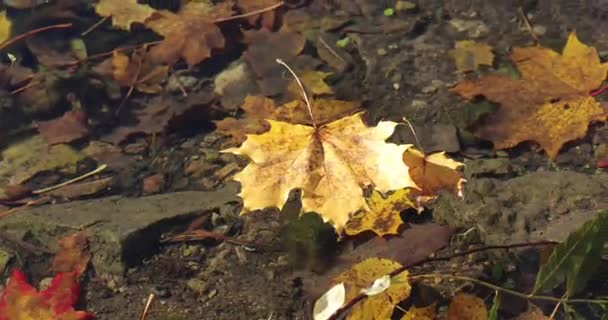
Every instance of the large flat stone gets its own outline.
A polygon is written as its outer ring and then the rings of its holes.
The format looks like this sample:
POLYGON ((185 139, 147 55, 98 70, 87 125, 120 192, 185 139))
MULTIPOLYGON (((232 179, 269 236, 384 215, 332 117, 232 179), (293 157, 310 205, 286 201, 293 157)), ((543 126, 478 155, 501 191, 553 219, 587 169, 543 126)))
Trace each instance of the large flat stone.
POLYGON ((238 184, 230 183, 223 188, 212 192, 191 191, 171 193, 137 198, 127 198, 118 196, 37 207, 27 208, 13 215, 0 220, 0 229, 19 234, 28 232, 37 240, 54 250, 57 237, 73 232, 80 226, 90 226, 86 228, 91 245, 93 256, 93 264, 97 272, 117 274, 124 272, 126 268, 136 264, 143 258, 157 251, 159 236, 177 223, 190 218, 197 213, 218 208, 222 205, 237 200, 238 184))

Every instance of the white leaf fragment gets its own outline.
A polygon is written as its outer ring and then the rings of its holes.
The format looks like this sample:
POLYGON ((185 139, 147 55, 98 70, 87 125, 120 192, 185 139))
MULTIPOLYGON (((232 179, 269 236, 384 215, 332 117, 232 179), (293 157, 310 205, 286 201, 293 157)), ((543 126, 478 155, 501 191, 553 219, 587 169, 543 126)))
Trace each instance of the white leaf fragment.
POLYGON ((313 310, 313 320, 325 320, 329 318, 344 304, 345 298, 345 288, 344 283, 339 283, 330 289, 322 296, 316 301, 313 310))
POLYGON ((390 275, 385 275, 375 280, 373 284, 368 288, 362 289, 361 292, 362 293, 368 296, 371 296, 379 294, 383 292, 387 289, 388 289, 391 283, 391 279, 390 275))

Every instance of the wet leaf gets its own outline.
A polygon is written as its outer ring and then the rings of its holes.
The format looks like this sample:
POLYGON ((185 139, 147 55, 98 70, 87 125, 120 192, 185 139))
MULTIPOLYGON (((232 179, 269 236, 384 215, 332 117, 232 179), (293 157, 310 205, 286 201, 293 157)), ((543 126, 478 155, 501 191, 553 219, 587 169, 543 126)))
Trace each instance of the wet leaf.
POLYGON ((548 317, 543 314, 542 311, 537 308, 530 308, 530 309, 514 318, 514 320, 550 320, 552 319, 548 317))
MULTIPOLYGON (((408 278, 408 272, 405 271, 390 279, 390 286, 385 290, 378 294, 369 296, 364 300, 354 305, 350 310, 347 319, 356 319, 360 320, 367 319, 376 319, 381 320, 390 319, 394 306, 409 296, 411 289, 408 278)), ((335 277, 334 281, 338 283, 343 282, 346 287, 346 300, 350 301, 362 292, 361 291, 371 286, 377 279, 387 275, 402 266, 398 263, 387 259, 369 258, 355 265, 348 270, 335 277)))
POLYGON ((510 148, 524 141, 535 141, 545 150, 550 158, 554 160, 564 143, 583 137, 586 133, 590 122, 606 120, 606 115, 598 102, 588 93, 601 85, 607 76, 608 63, 601 63, 595 48, 584 45, 577 38, 575 34, 571 33, 561 55, 549 48, 538 47, 514 48, 511 57, 523 78, 513 79, 499 75, 490 75, 474 80, 465 80, 451 90, 467 99, 472 99, 479 95, 484 96, 489 100, 501 104, 496 112, 487 116, 474 130, 475 134, 482 138, 491 140, 498 149, 510 148))
POLYGON ((162 91, 161 83, 167 79, 169 68, 167 65, 156 64, 151 61, 145 48, 134 50, 130 57, 119 51, 114 51, 112 62, 112 74, 114 79, 123 87, 133 87, 141 92, 151 94, 158 93, 162 91))
POLYGON ((386 143, 385 140, 392 134, 397 123, 386 121, 381 122, 375 127, 366 127, 361 118, 361 112, 326 124, 315 129, 311 126, 293 124, 280 121, 268 120, 271 127, 268 132, 258 135, 248 135, 247 139, 240 148, 234 148, 223 151, 247 156, 251 161, 245 169, 233 178, 242 185, 240 196, 243 198, 245 211, 275 207, 282 208, 288 197, 290 190, 298 188, 302 190, 302 203, 304 212, 317 212, 340 232, 348 219, 350 214, 367 207, 362 191, 362 186, 371 185, 382 191, 404 188, 414 184, 408 177, 408 170, 400 156, 410 146, 386 143))
POLYGON ((490 46, 486 44, 468 40, 457 41, 454 49, 450 53, 454 59, 458 71, 462 72, 473 71, 478 69, 480 65, 492 66, 494 58, 494 55, 490 46))
POLYGON ((469 294, 460 292, 456 294, 452 299, 449 305, 447 313, 447 320, 487 320, 487 309, 483 300, 476 296, 469 294))
POLYGON ((381 236, 398 233, 398 228, 403 222, 399 214, 404 210, 416 207, 409 198, 411 190, 407 189, 400 189, 385 196, 377 190, 373 190, 369 198, 366 199, 369 210, 364 210, 353 215, 346 224, 344 230, 347 235, 355 235, 370 230, 381 236))
POLYGON ((6 11, 1 11, 0 14, 0 43, 1 43, 9 39, 11 35, 11 21, 7 18, 6 13, 6 11))
POLYGON ((156 11, 145 23, 146 26, 165 38, 159 45, 152 48, 150 53, 153 61, 171 64, 182 58, 191 67, 210 57, 213 49, 219 49, 224 47, 225 41, 223 34, 214 21, 215 19, 228 17, 232 15, 232 1, 225 1, 213 6, 210 2, 189 2, 182 6, 177 14, 167 10, 156 11))
POLYGON ((406 314, 400 320, 436 320, 436 302, 430 305, 425 307, 416 307, 414 306, 407 310, 406 314))
MULTIPOLYGON (((324 79, 333 74, 331 72, 327 72, 308 70, 301 73, 300 79, 303 85, 307 89, 307 93, 314 96, 323 95, 329 95, 334 93, 332 89, 324 80, 324 79)), ((288 88, 289 92, 291 92, 294 97, 300 97, 302 94, 300 88, 295 81, 292 81, 288 88)))
MULTIPOLYGON (((272 99, 259 96, 247 96, 241 108, 245 112, 242 118, 238 119, 228 117, 216 122, 217 132, 230 136, 233 144, 238 145, 245 141, 247 134, 261 134, 269 129, 269 125, 265 119, 277 120, 297 124, 311 124, 310 116, 307 108, 304 102, 300 100, 296 100, 277 107, 272 99)), ((361 108, 360 103, 349 101, 330 99, 316 99, 313 104, 312 109, 313 114, 317 123, 326 123, 338 119, 343 116, 350 114, 361 108)))
POLYGON ((130 30, 132 23, 139 23, 143 24, 147 18, 148 18, 156 11, 148 5, 143 4, 139 4, 137 0, 101 0, 94 5, 97 14, 103 17, 112 17, 112 23, 114 27, 125 30, 130 30))
POLYGON ((86 114, 81 110, 75 109, 67 112, 62 116, 58 118, 46 121, 42 121, 36 122, 36 126, 42 137, 49 145, 72 142, 72 141, 83 138, 89 135, 89 130, 87 126, 87 119, 86 114))
POLYGON ((85 231, 80 231, 57 240, 58 249, 52 263, 52 271, 56 273, 69 272, 74 272, 76 276, 81 275, 86 270, 91 259, 91 254, 88 240, 85 231))
MULTIPOLYGON (((244 13, 248 13, 263 9, 268 8, 278 3, 278 0, 237 0, 237 5, 244 13)), ((252 25, 256 25, 259 21, 262 27, 269 30, 272 29, 275 24, 276 18, 276 14, 275 10, 270 10, 260 14, 254 15, 250 15, 246 17, 247 21, 252 25)))
POLYGON ((534 292, 538 292, 552 289, 560 285, 565 282, 568 296, 573 296, 580 292, 584 289, 587 282, 594 273, 599 265, 601 261, 602 252, 604 245, 608 239, 608 211, 603 211, 598 213, 595 218, 587 222, 577 230, 569 235, 567 239, 555 247, 552 254, 547 262, 541 266, 537 275, 534 292))
POLYGON ((412 192, 418 196, 431 197, 435 197, 439 191, 444 190, 462 196, 462 191, 464 180, 458 170, 464 164, 448 158, 443 151, 426 156, 418 150, 413 148, 410 148, 403 153, 403 162, 410 168, 409 171, 410 176, 419 189, 412 192))
POLYGON ((93 319, 93 315, 85 311, 78 311, 74 310, 73 306, 79 298, 80 290, 74 273, 60 273, 55 276, 48 288, 39 292, 34 288, 28 284, 25 276, 21 271, 14 269, 7 286, 3 291, 0 300, 0 320, 80 320, 93 319))

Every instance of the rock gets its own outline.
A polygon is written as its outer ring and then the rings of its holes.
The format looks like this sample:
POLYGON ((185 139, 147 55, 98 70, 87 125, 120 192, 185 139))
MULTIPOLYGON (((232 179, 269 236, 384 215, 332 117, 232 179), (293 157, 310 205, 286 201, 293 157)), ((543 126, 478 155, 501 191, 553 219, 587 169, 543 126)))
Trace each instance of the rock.
POLYGON ((479 159, 475 160, 467 161, 465 167, 464 172, 466 179, 471 179, 472 177, 489 176, 501 176, 508 175, 514 172, 514 168, 512 164, 509 159, 505 158, 492 158, 490 159, 479 159))
POLYGON ((557 172, 535 172, 507 180, 502 180, 491 178, 478 178, 469 180, 465 188, 464 200, 444 193, 432 206, 433 216, 440 221, 445 221, 454 228, 464 228, 477 227, 483 240, 487 245, 543 240, 563 241, 568 234, 593 217, 598 210, 608 209, 608 173, 600 172, 593 174, 586 174, 568 171, 557 172), (494 185, 487 193, 487 184, 494 185))
POLYGON ((38 242, 53 245, 59 235, 71 232, 75 229, 86 225, 93 255, 92 263, 98 273, 120 274, 127 268, 139 264, 142 258, 148 257, 157 251, 157 243, 160 235, 173 227, 171 222, 194 216, 202 211, 215 210, 225 203, 237 201, 238 183, 229 183, 224 187, 214 192, 187 191, 136 198, 126 198, 119 196, 83 201, 75 201, 70 203, 24 208, 17 214, 0 219, 0 229, 18 233, 29 231, 38 242))
POLYGON ((207 290, 209 286, 206 282, 197 278, 193 278, 189 280, 188 280, 186 284, 188 288, 197 294, 201 294, 207 290))
MULTIPOLYGON (((460 151, 460 143, 458 138, 457 129, 454 125, 446 124, 436 124, 434 125, 418 126, 414 124, 414 130, 422 147, 427 154, 440 151, 451 152, 456 152, 460 151)), ((419 148, 418 143, 410 127, 406 125, 397 127, 394 134, 394 139, 399 142, 405 144, 413 144, 415 148, 419 148)))

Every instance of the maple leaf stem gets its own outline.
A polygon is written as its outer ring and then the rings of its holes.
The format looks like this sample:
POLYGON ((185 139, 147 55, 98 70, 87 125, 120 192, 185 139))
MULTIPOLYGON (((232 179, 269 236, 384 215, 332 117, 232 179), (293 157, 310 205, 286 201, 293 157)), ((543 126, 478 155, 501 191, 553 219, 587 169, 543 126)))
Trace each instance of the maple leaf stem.
POLYGON ((608 84, 607 84, 596 90, 591 92, 590 95, 593 97, 595 97, 599 95, 605 91, 608 90, 608 84))
POLYGON ((313 127, 317 130, 317 126, 313 117, 311 104, 307 95, 304 87, 301 81, 294 71, 285 62, 280 59, 276 59, 276 62, 280 64, 288 70, 295 79, 298 85, 301 90, 302 95, 306 103, 307 109, 309 113, 313 127))
POLYGON ((0 44, 0 50, 4 49, 18 41, 42 32, 55 29, 61 29, 70 28, 72 27, 72 23, 66 23, 62 24, 56 24, 34 29, 5 41, 0 44))
POLYGON ((416 143, 422 154, 426 156, 426 154, 421 144, 414 128, 410 121, 405 117, 403 117, 402 120, 407 123, 415 139, 416 143))
POLYGON ((216 23, 228 21, 237 19, 251 16, 259 14, 276 9, 284 4, 284 1, 281 1, 275 4, 264 8, 241 14, 228 17, 215 19, 213 22, 216 23))

